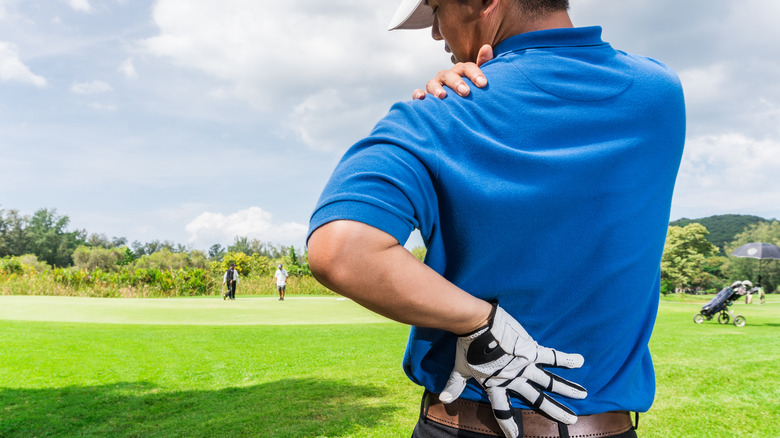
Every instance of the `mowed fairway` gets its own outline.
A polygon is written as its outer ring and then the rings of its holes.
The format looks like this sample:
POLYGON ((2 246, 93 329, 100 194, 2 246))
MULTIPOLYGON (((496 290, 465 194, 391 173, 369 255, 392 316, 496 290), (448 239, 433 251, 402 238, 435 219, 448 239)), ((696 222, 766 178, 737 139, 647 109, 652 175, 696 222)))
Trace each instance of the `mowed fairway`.
MULTIPOLYGON (((408 437, 416 420, 420 390, 403 375, 400 362, 409 328, 369 313, 351 301, 330 297, 288 297, 283 303, 271 297, 240 297, 232 303, 213 298, 151 299, 106 299, 0 296, 0 436, 7 437, 408 437)), ((703 303, 662 302, 658 323, 651 344, 658 375, 658 392, 653 410, 640 416, 641 437, 780 437, 780 377, 779 298, 771 295, 767 306, 735 304, 734 311, 747 317, 747 327, 740 328, 711 321, 696 326, 691 320, 703 303)))
POLYGON ((239 295, 235 301, 224 301, 219 298, 210 297, 182 298, 130 299, 29 296, 0 296, 0 319, 13 320, 135 324, 200 325, 257 325, 341 324, 391 322, 382 317, 367 311, 350 300, 336 297, 287 297, 283 302, 273 297, 243 297, 239 295))

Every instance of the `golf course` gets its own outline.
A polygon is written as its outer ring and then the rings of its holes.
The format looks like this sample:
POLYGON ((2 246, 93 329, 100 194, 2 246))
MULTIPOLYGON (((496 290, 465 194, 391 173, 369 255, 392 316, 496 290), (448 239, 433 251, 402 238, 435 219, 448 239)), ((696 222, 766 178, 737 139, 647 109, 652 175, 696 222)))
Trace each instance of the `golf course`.
MULTIPOLYGON (((233 302, 214 297, 127 299, 0 295, 0 437, 409 437, 418 414, 420 389, 406 379, 400 365, 409 328, 376 315, 341 297, 292 296, 281 302, 271 296, 240 296, 233 302)), ((663 297, 651 345, 657 376, 656 400, 650 412, 640 414, 638 435, 644 437, 780 437, 780 295, 768 295, 766 305, 735 303, 730 310, 746 318, 746 327, 718 323, 716 318, 696 325, 692 318, 712 296, 679 296, 663 297)))

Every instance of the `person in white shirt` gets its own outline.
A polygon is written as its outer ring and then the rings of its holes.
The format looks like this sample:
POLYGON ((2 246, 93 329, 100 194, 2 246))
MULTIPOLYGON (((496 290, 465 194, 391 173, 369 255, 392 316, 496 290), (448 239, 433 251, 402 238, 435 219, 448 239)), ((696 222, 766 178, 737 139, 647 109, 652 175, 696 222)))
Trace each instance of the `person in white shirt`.
POLYGON ((276 287, 280 297, 279 300, 284 300, 286 284, 286 280, 289 275, 288 275, 287 271, 283 269, 283 265, 279 264, 274 276, 276 287))

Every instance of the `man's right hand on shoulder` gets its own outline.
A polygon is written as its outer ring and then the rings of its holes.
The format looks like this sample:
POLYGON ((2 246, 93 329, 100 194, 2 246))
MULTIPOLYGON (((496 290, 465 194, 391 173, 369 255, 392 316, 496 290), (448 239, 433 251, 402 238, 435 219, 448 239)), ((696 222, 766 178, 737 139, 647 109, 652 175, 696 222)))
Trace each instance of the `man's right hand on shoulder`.
POLYGON ((443 86, 447 86, 455 91, 459 96, 464 97, 471 93, 468 84, 461 78, 465 77, 471 80, 477 87, 481 88, 487 85, 487 81, 480 68, 485 63, 493 59, 493 51, 491 45, 485 44, 480 49, 476 63, 470 62, 455 64, 451 69, 439 71, 437 75, 426 84, 426 91, 419 89, 414 90, 413 95, 413 99, 421 100, 425 98, 426 92, 441 99, 446 97, 447 93, 443 86))

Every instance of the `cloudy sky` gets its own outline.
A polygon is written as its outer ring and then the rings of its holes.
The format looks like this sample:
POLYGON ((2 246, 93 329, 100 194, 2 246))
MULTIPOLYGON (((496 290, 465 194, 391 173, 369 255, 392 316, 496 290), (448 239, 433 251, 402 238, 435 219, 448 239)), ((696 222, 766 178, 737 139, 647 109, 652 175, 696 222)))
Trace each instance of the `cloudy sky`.
MULTIPOLYGON (((0 0, 0 208, 28 214, 45 207, 71 218, 71 228, 139 241, 168 240, 205 250, 214 243, 229 244, 236 235, 303 248, 309 215, 330 172, 347 147, 367 133, 394 101, 405 100, 439 70, 450 65, 442 43, 431 40, 429 30, 388 33, 385 29, 398 0, 0 0)), ((602 25, 604 39, 620 49, 655 57, 679 72, 685 91, 688 116, 687 144, 674 199, 671 219, 731 213, 780 218, 780 25, 780 1, 766 0, 571 0, 574 25, 602 25)))

